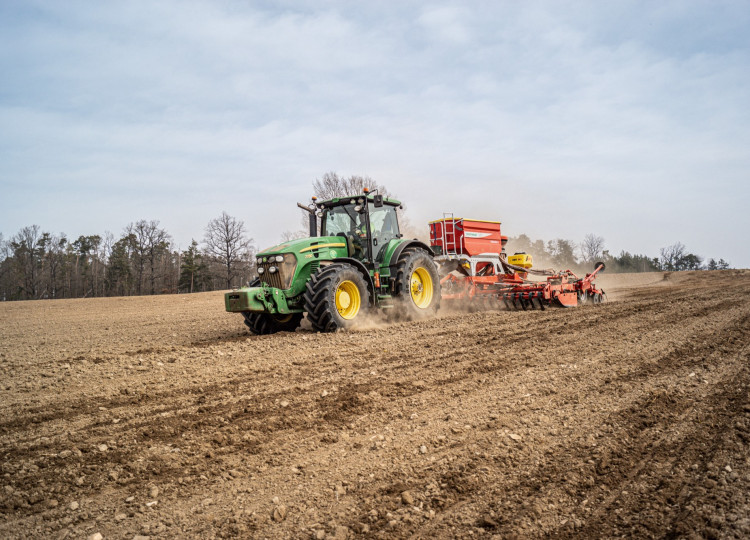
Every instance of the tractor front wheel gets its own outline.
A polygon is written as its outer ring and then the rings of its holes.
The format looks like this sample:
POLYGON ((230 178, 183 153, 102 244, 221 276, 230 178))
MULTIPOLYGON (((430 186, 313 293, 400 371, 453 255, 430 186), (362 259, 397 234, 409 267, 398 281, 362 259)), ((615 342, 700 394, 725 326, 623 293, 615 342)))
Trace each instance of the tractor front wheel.
POLYGON ((294 332, 300 325, 303 315, 302 313, 279 314, 274 314, 254 312, 243 312, 245 323, 252 332, 258 335, 263 335, 272 334, 283 331, 294 332))
POLYGON ((322 267, 313 274, 307 284, 304 296, 304 304, 308 319, 314 330, 321 332, 333 332, 340 328, 349 328, 362 319, 364 314, 368 311, 370 300, 370 294, 364 278, 357 269, 347 263, 334 263, 322 267))
POLYGON ((399 257, 397 264, 396 286, 395 291, 398 314, 409 320, 433 315, 438 311, 441 295, 441 287, 438 270, 431 256, 421 249, 415 248, 406 248, 399 257))
MULTIPOLYGON (((280 314, 273 314, 258 312, 243 312, 246 326, 255 334, 262 335, 273 334, 282 331, 294 332, 300 325, 303 315, 302 313, 280 314)), ((249 287, 256 287, 260 286, 260 279, 258 278, 249 283, 249 287)))

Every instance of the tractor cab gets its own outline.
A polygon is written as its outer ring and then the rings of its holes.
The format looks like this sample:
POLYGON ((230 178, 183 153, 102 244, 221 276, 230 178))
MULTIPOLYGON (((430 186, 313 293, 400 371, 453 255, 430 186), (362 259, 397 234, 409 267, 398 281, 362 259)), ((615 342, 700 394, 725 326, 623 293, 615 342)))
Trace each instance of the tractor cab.
POLYGON ((339 236, 346 239, 349 256, 370 264, 382 263, 389 241, 401 238, 396 212, 401 202, 366 193, 362 195, 351 197, 336 198, 316 204, 319 209, 317 214, 321 219, 321 236, 339 236))

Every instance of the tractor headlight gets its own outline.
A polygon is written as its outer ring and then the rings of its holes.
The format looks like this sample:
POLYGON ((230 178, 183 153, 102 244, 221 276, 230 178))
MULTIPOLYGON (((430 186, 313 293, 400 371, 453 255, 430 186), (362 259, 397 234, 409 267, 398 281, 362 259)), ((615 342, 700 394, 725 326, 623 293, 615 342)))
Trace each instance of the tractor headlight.
POLYGON ((316 214, 317 217, 322 218, 323 216, 323 211, 321 210, 319 210, 316 214))
POLYGON ((356 205, 354 208, 354 209, 356 212, 360 212, 362 209, 363 208, 359 205, 356 205))
POLYGON ((272 274, 277 272, 278 270, 276 266, 270 266, 268 269, 269 272, 272 273, 272 274))
POLYGON ((265 271, 265 269, 261 267, 260 266, 257 270, 257 271, 259 275, 264 273, 265 271))
POLYGON ((259 257, 258 259, 257 257, 257 264, 262 264, 263 260, 263 259, 259 257))
POLYGON ((278 262, 283 262, 284 260, 284 256, 282 255, 278 255, 275 257, 275 261, 278 262))

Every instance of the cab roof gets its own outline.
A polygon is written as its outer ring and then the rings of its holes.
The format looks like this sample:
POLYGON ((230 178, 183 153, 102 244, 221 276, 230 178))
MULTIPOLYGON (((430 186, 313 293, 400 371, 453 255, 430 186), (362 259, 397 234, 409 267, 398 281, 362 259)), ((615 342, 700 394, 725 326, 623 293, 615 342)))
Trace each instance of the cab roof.
MULTIPOLYGON (((362 194, 341 197, 337 197, 322 201, 316 201, 315 204, 319 207, 332 207, 350 203, 351 200, 357 200, 366 197, 369 203, 374 201, 374 195, 361 193, 362 194)), ((399 206, 403 203, 395 199, 387 198, 383 197, 383 203, 392 206, 399 206)))

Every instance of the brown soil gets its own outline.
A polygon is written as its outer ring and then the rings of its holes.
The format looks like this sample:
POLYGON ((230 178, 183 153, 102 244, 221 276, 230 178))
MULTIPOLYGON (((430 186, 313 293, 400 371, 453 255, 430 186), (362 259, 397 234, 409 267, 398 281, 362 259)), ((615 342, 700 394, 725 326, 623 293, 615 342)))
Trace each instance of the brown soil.
POLYGON ((104 538, 249 537, 285 538, 518 537, 749 537, 750 524, 750 270, 672 274, 604 275, 598 281, 611 298, 600 306, 528 312, 444 313, 440 318, 327 335, 304 331, 257 338, 248 334, 240 316, 224 313, 222 294, 0 303, 0 517, 0 538, 84 538, 99 532, 104 538))

